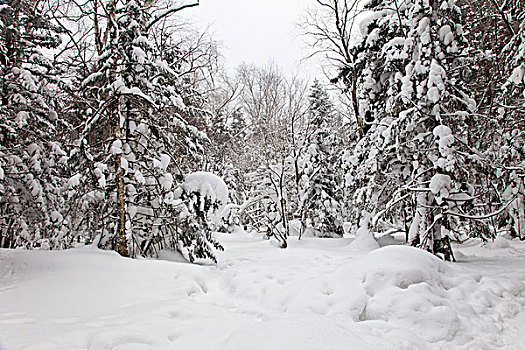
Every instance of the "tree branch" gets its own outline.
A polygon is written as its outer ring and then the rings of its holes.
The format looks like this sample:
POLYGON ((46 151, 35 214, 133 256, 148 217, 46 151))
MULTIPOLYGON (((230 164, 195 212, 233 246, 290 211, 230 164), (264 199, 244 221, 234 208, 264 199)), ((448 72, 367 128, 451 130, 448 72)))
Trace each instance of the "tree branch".
POLYGON ((159 21, 169 15, 180 11, 184 9, 194 7, 199 5, 199 1, 197 0, 197 2, 195 3, 182 5, 182 6, 170 9, 159 15, 154 18, 146 27, 146 31, 149 31, 150 28, 159 21))

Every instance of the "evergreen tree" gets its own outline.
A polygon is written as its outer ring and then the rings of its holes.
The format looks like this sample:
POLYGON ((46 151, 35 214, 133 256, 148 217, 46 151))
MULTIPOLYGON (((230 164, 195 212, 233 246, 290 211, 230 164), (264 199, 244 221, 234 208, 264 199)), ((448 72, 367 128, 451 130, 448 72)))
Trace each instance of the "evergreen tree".
POLYGON ((342 217, 341 180, 339 170, 341 143, 332 127, 335 123, 335 117, 334 108, 329 99, 328 95, 317 80, 313 84, 309 98, 310 102, 309 111, 309 126, 312 131, 307 137, 305 150, 301 160, 300 199, 300 210, 302 214, 303 226, 310 227, 314 230, 314 234, 321 237, 327 237, 342 236, 343 232, 342 225, 342 217))
POLYGON ((460 11, 454 3, 434 0, 414 0, 400 4, 394 1, 369 2, 368 8, 377 13, 366 23, 364 37, 357 49, 362 67, 361 92, 363 114, 369 114, 373 124, 370 129, 358 143, 353 153, 348 153, 344 159, 348 170, 347 179, 348 190, 353 196, 350 206, 356 208, 353 217, 359 218, 361 209, 375 214, 374 225, 382 218, 382 226, 398 226, 400 219, 405 221, 405 230, 410 232, 410 240, 432 246, 433 238, 441 239, 443 234, 439 225, 444 221, 443 216, 456 202, 447 200, 453 192, 458 192, 462 182, 468 181, 469 175, 462 164, 469 160, 459 154, 468 154, 472 150, 462 153, 457 152, 456 140, 462 140, 468 131, 467 123, 469 117, 476 108, 475 102, 462 87, 459 71, 456 67, 464 64, 468 48, 463 39, 463 28, 460 22, 460 11))
POLYGON ((154 254, 158 248, 173 249, 182 253, 187 259, 206 258, 214 259, 213 248, 222 248, 202 226, 205 222, 192 221, 192 216, 199 216, 192 208, 191 196, 182 187, 185 173, 201 159, 202 149, 200 143, 205 140, 205 135, 189 124, 189 120, 195 123, 202 110, 197 104, 200 100, 186 81, 180 79, 180 56, 184 54, 173 42, 167 41, 161 53, 150 41, 151 27, 167 12, 159 13, 134 0, 116 2, 114 8, 107 9, 108 14, 113 12, 115 19, 108 22, 109 30, 108 40, 101 48, 93 73, 82 82, 82 89, 87 99, 99 105, 94 109, 87 109, 87 118, 82 124, 84 129, 79 146, 81 152, 77 158, 82 169, 82 185, 72 191, 72 196, 78 196, 77 205, 82 208, 102 201, 107 221, 102 226, 98 246, 116 249, 120 254, 133 256, 154 254))
POLYGON ((66 155, 62 145, 61 132, 67 128, 57 114, 54 98, 58 73, 52 62, 45 57, 42 50, 56 48, 61 44, 60 30, 54 25, 46 14, 42 12, 42 4, 23 1, 8 1, 0 3, 0 247, 55 248, 69 245, 67 224, 64 220, 61 189, 67 176, 66 155))

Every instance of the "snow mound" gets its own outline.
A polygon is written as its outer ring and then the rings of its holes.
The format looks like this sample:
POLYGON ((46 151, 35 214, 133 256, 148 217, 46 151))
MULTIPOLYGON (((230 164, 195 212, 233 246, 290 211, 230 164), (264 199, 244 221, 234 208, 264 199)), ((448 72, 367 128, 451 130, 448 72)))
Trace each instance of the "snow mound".
POLYGON ((369 215, 366 215, 361 224, 361 226, 356 232, 356 237, 354 241, 349 245, 349 249, 353 251, 360 252, 368 252, 380 248, 379 244, 374 237, 373 233, 369 230, 368 226, 371 219, 369 215))
POLYGON ((502 235, 499 235, 495 240, 492 245, 495 248, 501 249, 504 248, 509 248, 510 246, 510 240, 506 237, 502 235))
POLYGON ((378 249, 380 246, 374 237, 372 233, 367 232, 364 234, 359 234, 359 229, 356 234, 356 238, 353 242, 348 245, 349 249, 356 252, 369 252, 373 250, 378 249))
POLYGON ((348 249, 351 239, 290 238, 288 249, 276 249, 258 236, 250 236, 241 231, 218 237, 227 250, 218 253, 219 263, 211 267, 177 262, 177 255, 163 255, 167 261, 124 259, 114 253, 86 247, 65 251, 29 251, 0 249, 0 339, 5 349, 204 349, 242 350, 249 349, 495 349, 517 350, 522 348, 524 333, 512 324, 525 303, 525 243, 512 240, 485 245, 473 241, 457 250, 458 263, 445 262, 422 250, 405 246, 388 246, 363 254, 348 249))
MULTIPOLYGON (((422 250, 404 246, 389 246, 371 252, 361 260, 356 262, 351 269, 358 272, 356 276, 366 295, 362 311, 358 317, 359 321, 372 320, 380 320, 403 329, 409 329, 416 335, 433 344, 444 344, 453 340, 462 344, 468 344, 468 348, 483 348, 488 338, 479 336, 476 330, 483 324, 486 331, 496 334, 501 331, 502 325, 490 320, 510 318, 516 315, 523 306, 524 285, 519 281, 499 281, 494 277, 483 277, 479 274, 468 274, 459 267, 445 262, 422 250)), ((498 344, 498 339, 490 339, 494 347, 498 344)))
POLYGON ((200 195, 213 201, 218 201, 225 205, 228 201, 229 192, 226 184, 221 178, 214 174, 207 172, 194 172, 186 176, 183 186, 186 191, 199 193, 200 195))
POLYGON ((418 334, 424 334, 432 341, 450 338, 450 334, 456 331, 454 323, 457 317, 454 308, 446 305, 445 291, 453 287, 453 283, 447 277, 451 272, 450 268, 442 261, 428 253, 416 248, 400 246, 389 246, 372 252, 359 263, 359 272, 358 277, 367 295, 367 302, 359 320, 380 320, 391 322, 410 319, 410 327, 418 334))

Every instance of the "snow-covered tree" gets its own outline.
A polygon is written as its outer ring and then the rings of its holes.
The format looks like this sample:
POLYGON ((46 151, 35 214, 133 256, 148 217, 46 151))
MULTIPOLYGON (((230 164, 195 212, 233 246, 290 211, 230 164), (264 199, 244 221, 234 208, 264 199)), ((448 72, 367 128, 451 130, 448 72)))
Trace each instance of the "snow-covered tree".
POLYGON ((333 127, 336 123, 335 110, 326 92, 319 82, 315 80, 309 96, 310 103, 309 110, 309 126, 310 132, 305 141, 305 146, 300 161, 300 188, 299 192, 300 200, 299 209, 304 226, 313 229, 315 235, 322 237, 342 236, 343 232, 341 175, 340 170, 342 143, 333 127))
MULTIPOLYGON (((404 230, 410 231, 410 240, 425 239, 440 221, 441 213, 446 211, 450 203, 439 199, 449 196, 440 192, 443 188, 453 192, 469 177, 460 165, 465 159, 459 159, 456 150, 456 139, 462 139, 468 130, 465 126, 469 115, 475 110, 476 105, 459 83, 461 79, 457 66, 462 64, 467 47, 463 38, 463 28, 460 22, 460 11, 454 3, 434 0, 416 0, 402 3, 391 1, 370 2, 366 7, 373 12, 361 25, 363 37, 356 49, 359 53, 359 64, 363 67, 360 79, 360 107, 372 126, 358 143, 353 152, 348 152, 344 158, 348 170, 346 180, 355 210, 353 217, 359 218, 361 209, 375 214, 374 225, 381 219, 381 226, 399 226, 399 222, 405 221, 404 230), (433 179, 451 178, 445 187, 429 187, 433 179)), ((436 230, 434 238, 441 239, 441 232, 436 230)))
POLYGON ((511 233, 523 239, 525 234, 525 117, 525 10, 522 3, 518 2, 510 7, 510 14, 507 18, 514 14, 519 26, 514 32, 513 36, 506 46, 504 51, 507 55, 507 63, 510 68, 510 73, 499 94, 500 98, 498 112, 503 126, 497 154, 501 155, 497 159, 498 172, 505 175, 506 180, 503 184, 503 199, 513 201, 509 208, 507 222, 511 229, 511 233))
POLYGON ((290 206, 289 195, 288 191, 292 173, 291 171, 292 165, 291 158, 282 156, 280 163, 275 162, 263 164, 254 172, 248 175, 251 186, 248 201, 242 206, 246 207, 241 214, 247 224, 259 232, 265 234, 266 238, 275 238, 279 243, 282 248, 286 248, 289 234, 290 206))
POLYGON ((55 25, 44 11, 43 4, 26 1, 3 1, 0 5, 0 247, 55 248, 69 245, 67 238, 67 224, 64 220, 63 206, 64 202, 61 192, 67 173, 67 157, 63 148, 61 134, 67 127, 61 120, 56 111, 55 94, 58 73, 52 62, 45 54, 44 50, 57 48, 61 44, 60 28, 55 25))
MULTIPOLYGON (((186 7, 169 3, 167 8, 149 7, 140 1, 126 0, 108 4, 105 10, 110 15, 106 19, 106 36, 98 37, 99 47, 98 57, 91 74, 82 81, 81 89, 89 104, 84 107, 86 118, 81 124, 83 130, 80 136, 79 150, 75 157, 80 169, 78 186, 71 186, 70 193, 78 209, 99 206, 103 219, 97 230, 99 246, 111 248, 126 256, 154 254, 149 248, 156 244, 163 248, 176 250, 192 261, 197 258, 214 258, 212 246, 220 247, 202 226, 207 222, 191 224, 191 215, 197 216, 190 194, 185 194, 182 185, 185 173, 200 162, 205 135, 188 122, 197 123, 204 111, 199 104, 202 100, 188 80, 183 78, 185 51, 173 40, 164 40, 162 50, 152 41, 153 28, 167 16, 186 7)), ((84 230, 87 223, 79 219, 79 230, 84 230)), ((154 34, 158 37, 164 35, 175 35, 171 31, 154 34)))
POLYGON ((236 83, 226 81, 226 86, 218 103, 217 114, 210 132, 217 154, 213 156, 216 168, 225 168, 225 164, 231 164, 237 171, 235 178, 239 202, 241 218, 246 225, 277 238, 284 247, 288 234, 288 222, 298 215, 299 198, 298 193, 299 173, 298 162, 305 143, 306 128, 307 86, 297 78, 286 79, 278 70, 276 66, 272 65, 267 67, 241 66, 235 79, 236 83))

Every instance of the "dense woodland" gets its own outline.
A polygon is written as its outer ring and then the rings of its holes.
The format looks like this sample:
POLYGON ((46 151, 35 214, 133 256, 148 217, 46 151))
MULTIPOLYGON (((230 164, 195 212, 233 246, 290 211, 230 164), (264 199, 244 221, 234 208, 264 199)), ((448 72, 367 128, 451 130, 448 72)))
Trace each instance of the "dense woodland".
POLYGON ((288 240, 304 236, 339 237, 363 227, 377 235, 404 231, 407 243, 438 252, 450 240, 460 241, 472 236, 490 240, 505 232, 525 239, 525 2, 521 0, 319 0, 300 25, 301 34, 324 63, 325 76, 311 82, 283 75, 275 64, 262 67, 243 65, 233 75, 222 67, 220 52, 212 38, 181 19, 180 14, 199 2, 124 0, 0 0, 0 248, 63 249, 90 242, 127 256, 155 256, 162 248, 179 251, 190 261, 201 258, 215 259, 213 250, 222 248, 212 232, 227 232, 239 226, 278 241, 284 249, 288 240), (221 177, 228 187, 228 199, 204 195, 187 184, 188 174, 206 171, 221 177))

